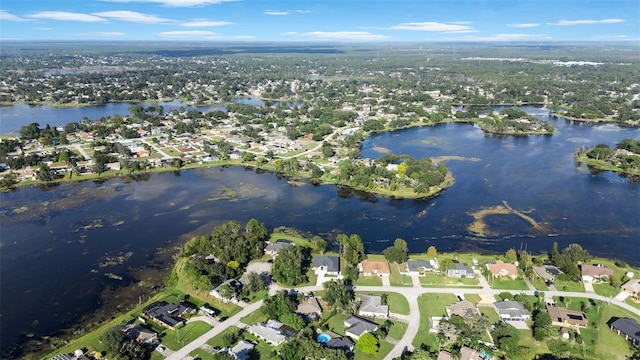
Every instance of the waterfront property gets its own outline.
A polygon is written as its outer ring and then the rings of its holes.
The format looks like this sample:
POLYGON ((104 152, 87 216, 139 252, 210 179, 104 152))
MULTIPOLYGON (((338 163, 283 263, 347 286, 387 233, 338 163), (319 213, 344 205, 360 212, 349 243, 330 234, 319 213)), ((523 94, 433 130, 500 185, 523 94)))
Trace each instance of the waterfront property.
POLYGON ((358 264, 359 272, 364 276, 373 276, 386 277, 390 276, 391 272, 389 264, 387 261, 381 261, 365 260, 358 264))
POLYGON ((474 272, 472 268, 456 261, 453 268, 448 268, 446 272, 447 276, 451 277, 462 278, 472 278, 475 276, 474 272))
POLYGON ((594 265, 582 264, 581 267, 581 275, 583 282, 587 283, 591 283, 595 280, 599 280, 606 281, 609 277, 613 275, 613 270, 601 265, 594 265))
POLYGON ((555 281, 556 276, 564 273, 557 267, 552 265, 545 265, 541 266, 533 266, 533 270, 535 274, 541 278, 546 282, 551 282, 555 281))
POLYGON ((225 303, 231 302, 234 303, 238 303, 238 299, 237 297, 242 287, 242 283, 236 279, 229 279, 216 287, 210 291, 210 295, 220 300, 225 303), (226 295, 223 290, 221 294, 221 289, 227 288, 225 287, 229 287, 230 293, 226 295))
POLYGON ((633 345, 640 348, 640 326, 634 319, 626 318, 619 318, 608 324, 610 325, 610 329, 620 336, 624 337, 628 341, 633 345))
POLYGON ((185 316, 196 312, 196 309, 190 305, 183 302, 169 304, 163 301, 161 302, 157 302, 150 305, 143 310, 143 314, 152 320, 163 326, 173 330, 178 326, 186 323, 185 316))
POLYGON ((437 260, 433 260, 427 261, 419 259, 417 260, 410 260, 406 262, 406 270, 404 274, 412 276, 423 276, 427 272, 432 271, 436 271, 438 268, 437 264, 437 260))
POLYGON ((295 244, 289 241, 285 240, 276 240, 278 241, 271 243, 270 241, 267 245, 264 250, 265 254, 270 255, 275 258, 277 256, 278 252, 290 246, 294 246, 295 244))
POLYGON ((493 262, 488 262, 485 264, 490 273, 494 276, 499 277, 508 277, 515 280, 518 276, 518 270, 517 266, 513 264, 505 263, 501 260, 497 260, 493 262))
POLYGON ((633 296, 637 296, 640 292, 640 279, 630 279, 623 284, 622 284, 621 288, 626 292, 632 295, 633 296))
POLYGON ((125 335, 128 339, 138 341, 136 342, 147 344, 154 344, 157 340, 157 334, 154 332, 140 325, 129 324, 124 326, 121 330, 125 335))

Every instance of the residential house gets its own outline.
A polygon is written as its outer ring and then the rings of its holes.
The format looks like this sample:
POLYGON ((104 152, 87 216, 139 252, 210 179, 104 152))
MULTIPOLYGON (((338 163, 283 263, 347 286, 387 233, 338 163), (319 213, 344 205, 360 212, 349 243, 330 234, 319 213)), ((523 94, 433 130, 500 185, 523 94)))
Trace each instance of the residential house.
POLYGON ((634 319, 626 318, 619 318, 614 321, 610 323, 610 329, 618 335, 623 337, 633 345, 640 348, 640 325, 634 319))
POLYGON ((377 330, 378 326, 377 324, 368 320, 355 316, 351 316, 344 321, 345 331, 346 335, 357 340, 363 334, 367 332, 371 333, 377 330))
POLYGON ((148 306, 143 310, 143 314, 154 321, 163 326, 173 330, 180 325, 186 323, 185 315, 195 313, 196 309, 190 305, 184 302, 169 304, 163 301, 161 302, 156 302, 148 306))
POLYGON ((149 344, 154 344, 157 340, 157 334, 154 332, 140 325, 129 324, 124 326, 121 330, 126 336, 128 339, 137 341, 138 343, 149 344))
POLYGON ((591 283, 595 280, 605 280, 609 277, 613 275, 613 270, 601 265, 594 265, 582 264, 581 267, 581 275, 583 282, 591 283))
POLYGON ((498 260, 494 262, 486 262, 486 266, 493 276, 500 277, 508 277, 515 280, 518 276, 518 269, 516 265, 508 263, 504 263, 502 260, 498 260))
POLYGON ((389 264, 387 261, 377 261, 365 260, 358 264, 359 271, 364 276, 378 276, 382 277, 386 276, 390 276, 391 272, 389 264))
POLYGON ((551 265, 545 265, 543 266, 533 266, 533 270, 535 274, 542 278, 545 282, 551 282, 555 281, 556 276, 562 274, 564 273, 560 270, 560 269, 555 266, 551 265))
POLYGON ((363 316, 372 317, 381 317, 385 318, 388 317, 389 311, 389 305, 383 305, 381 296, 371 295, 361 295, 360 298, 361 300, 359 308, 359 315, 363 316))
POLYGON ((254 344, 250 342, 245 340, 241 340, 232 348, 228 349, 228 353, 238 360, 250 360, 250 355, 253 350, 255 346, 254 344))
POLYGON ((622 290, 623 290, 630 294, 634 296, 637 296, 640 292, 640 279, 631 279, 627 281, 621 286, 622 290))
POLYGON ((305 320, 305 321, 309 322, 313 321, 319 317, 322 313, 322 309, 318 301, 315 297, 309 297, 304 301, 299 304, 297 308, 296 313, 300 314, 305 320))
POLYGON ((340 258, 336 256, 315 256, 313 260, 313 269, 316 275, 324 274, 325 275, 333 275, 338 276, 341 274, 340 269, 340 258))
POLYGON ((447 269, 447 276, 452 277, 462 278, 463 277, 468 278, 472 278, 475 276, 474 272, 472 268, 465 265, 456 261, 455 263, 454 261, 454 267, 452 268, 447 269))
POLYGON ((565 308, 553 306, 548 306, 547 310, 549 314, 553 325, 557 326, 582 327, 586 327, 588 323, 587 317, 583 312, 565 309, 565 308))
POLYGON ((453 304, 445 307, 445 310, 448 317, 450 317, 453 315, 457 315, 464 318, 470 311, 480 316, 480 310, 474 306, 469 300, 463 300, 453 304))
POLYGON ((530 313, 521 302, 505 300, 505 301, 494 302, 494 306, 498 314, 503 321, 524 321, 530 318, 530 313))
POLYGON ((275 320, 269 320, 266 324, 262 323, 259 323, 250 327, 249 327, 248 331, 255 336, 262 339, 267 342, 275 346, 279 345, 283 342, 289 337, 295 334, 294 330, 284 325, 280 322, 275 320))
POLYGON ((237 297, 242 287, 242 283, 238 280, 234 279, 229 279, 210 291, 210 295, 220 300, 225 303, 227 303, 230 301, 234 303, 238 303, 239 302, 237 297), (220 293, 220 289, 224 286, 228 286, 231 290, 231 297, 224 296, 220 293))
POLYGON ((328 342, 324 343, 324 347, 336 350, 341 350, 346 353, 351 353, 354 349, 354 342, 348 337, 344 336, 344 337, 331 338, 328 342))
POLYGON ((434 260, 429 261, 421 260, 409 260, 406 264, 406 270, 404 273, 411 276, 417 276, 424 275, 425 272, 433 271, 437 269, 436 265, 434 260))
POLYGON ((276 240, 278 241, 272 243, 268 243, 264 250, 265 254, 267 254, 275 258, 277 255, 279 251, 290 246, 294 246, 295 244, 289 241, 283 240, 276 240))

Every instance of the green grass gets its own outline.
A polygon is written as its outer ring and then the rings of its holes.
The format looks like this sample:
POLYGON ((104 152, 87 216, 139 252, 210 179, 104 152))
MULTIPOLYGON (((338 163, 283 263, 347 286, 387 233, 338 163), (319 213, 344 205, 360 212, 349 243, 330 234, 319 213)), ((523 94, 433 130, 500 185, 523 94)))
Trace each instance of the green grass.
MULTIPOLYGON (((393 339, 398 340, 402 339, 402 338, 408 327, 408 324, 400 321, 392 321, 393 324, 389 330, 389 332, 387 336, 393 339)), ((386 320, 384 319, 377 319, 376 322, 380 324, 384 322, 386 320)))
POLYGON ((165 148, 161 148, 160 150, 169 156, 176 157, 181 157, 182 155, 182 153, 174 148, 175 147, 163 147, 165 148))
POLYGON ((367 286, 381 286, 383 285, 382 280, 380 277, 374 276, 361 276, 352 284, 354 285, 367 286))
POLYGON ((565 281, 557 280, 553 283, 557 290, 561 291, 576 292, 585 292, 584 286, 582 282, 565 281))
POLYGON ((496 323, 500 320, 499 316, 496 311, 493 307, 483 306, 479 308, 480 312, 487 317, 487 318, 491 324, 495 324, 496 323))
POLYGON ((260 322, 266 322, 269 318, 259 309, 241 319, 242 322, 248 325, 254 325, 260 322))
MULTIPOLYGON (((546 342, 544 341, 539 342, 534 339, 531 330, 517 330, 520 334, 520 338, 519 345, 526 346, 533 350, 536 353, 543 354, 549 351, 546 345, 546 342)), ((518 360, 521 358, 514 358, 514 360, 518 360)))
POLYGON ((422 286, 429 287, 436 287, 459 286, 479 286, 479 282, 477 278, 460 278, 450 277, 439 275, 432 273, 427 273, 419 278, 422 286))
MULTIPOLYGON (((200 348, 199 348, 188 354, 194 358, 198 357, 203 360, 215 360, 215 358, 213 354, 211 354, 204 350, 200 348)), ((164 357, 160 358, 164 360, 164 357)))
POLYGON ((494 278, 492 281, 492 288, 496 289, 515 290, 528 290, 528 287, 524 281, 520 279, 511 280, 513 279, 494 278))
POLYGON ((175 330, 176 331, 167 329, 163 338, 161 343, 171 350, 178 350, 202 335, 212 328, 212 326, 205 322, 200 321, 196 321, 191 323, 186 324, 183 328, 175 330))
POLYGON ((475 305, 477 305, 477 303, 481 301, 481 299, 480 295, 476 294, 465 294, 464 297, 467 300, 471 302, 475 305))
POLYGON ((333 332, 342 336, 346 335, 345 334, 344 321, 349 317, 345 314, 339 313, 334 315, 329 318, 326 324, 327 325, 329 330, 333 332))
POLYGON ((608 297, 615 297, 620 291, 621 290, 615 288, 608 283, 603 283, 601 284, 593 284, 593 287, 596 294, 602 295, 608 297))
POLYGON ((239 328, 234 326, 230 326, 219 334, 212 338, 207 341, 207 344, 213 347, 225 348, 225 345, 222 340, 223 336, 237 330, 239 328))
POLYGON ((625 300, 625 304, 626 303, 630 305, 639 309, 640 309, 640 302, 634 302, 632 298, 630 297, 629 297, 625 300))
POLYGON ((430 318, 433 316, 446 316, 445 306, 455 303, 458 299, 452 294, 423 294, 418 298, 418 302, 420 310, 420 327, 418 332, 412 343, 416 348, 422 344, 426 344, 433 348, 437 348, 438 344, 435 334, 429 333, 430 323, 430 318))
POLYGON ((389 279, 391 286, 405 286, 409 287, 413 286, 412 280, 410 276, 401 274, 399 269, 406 265, 402 264, 398 264, 392 263, 390 264, 391 274, 389 279))
POLYGON ((281 233, 272 233, 270 237, 269 242, 275 242, 278 240, 285 240, 290 241, 294 243, 299 246, 303 246, 310 247, 310 242, 308 239, 298 236, 281 233))
POLYGON ((402 295, 398 293, 390 292, 368 292, 370 291, 364 292, 356 291, 356 293, 361 295, 364 294, 378 295, 387 294, 387 303, 389 306, 389 312, 396 313, 405 315, 409 315, 410 313, 409 305, 407 299, 402 295))
POLYGON ((357 350, 354 351, 354 360, 384 359, 386 355, 393 349, 393 345, 385 341, 381 341, 380 345, 376 354, 366 354, 361 352, 357 350))

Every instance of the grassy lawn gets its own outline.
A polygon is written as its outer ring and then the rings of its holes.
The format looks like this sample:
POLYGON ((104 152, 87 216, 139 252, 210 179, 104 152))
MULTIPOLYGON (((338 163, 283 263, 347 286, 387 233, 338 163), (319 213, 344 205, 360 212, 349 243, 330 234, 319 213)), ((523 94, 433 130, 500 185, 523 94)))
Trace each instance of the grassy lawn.
POLYGON ((389 306, 390 312, 406 315, 410 314, 409 305, 407 299, 402 295, 398 293, 390 292, 362 292, 356 291, 356 294, 361 294, 359 295, 365 294, 378 295, 387 294, 387 303, 389 306))
POLYGON ((528 290, 528 287, 524 281, 520 279, 511 280, 513 279, 494 278, 492 282, 492 286, 494 289, 517 290, 528 290))
POLYGON ((531 281, 534 286, 535 289, 539 291, 548 291, 549 289, 548 287, 542 279, 536 276, 535 275, 533 280, 531 280, 531 281))
POLYGON ((593 284, 593 287, 596 294, 602 295, 608 297, 615 297, 620 291, 621 290, 615 288, 609 284, 607 283, 604 283, 600 284, 593 284))
MULTIPOLYGON (((215 359, 214 355, 207 352, 202 349, 198 348, 190 353, 189 355, 195 358, 197 357, 203 360, 215 360, 215 359)), ((161 357, 162 360, 165 357, 161 357)))
POLYGON ((477 305, 477 303, 481 301, 481 299, 480 295, 476 294, 465 294, 464 297, 467 300, 471 302, 475 305, 477 305))
POLYGON ((168 348, 176 351, 205 333, 213 327, 207 323, 200 321, 195 321, 187 324, 182 328, 175 331, 167 329, 163 338, 162 339, 162 344, 168 348))
POLYGON ((266 322, 269 318, 259 309, 241 319, 242 322, 248 325, 254 325, 260 322, 266 322))
MULTIPOLYGON (((527 346, 531 349, 536 353, 541 354, 548 353, 548 349, 545 341, 539 342, 534 339, 531 330, 517 330, 520 334, 520 338, 519 345, 527 346)), ((516 360, 519 358, 514 358, 516 360)))
POLYGON ((329 318, 326 324, 327 324, 329 330, 337 334, 344 336, 345 334, 344 321, 349 317, 345 314, 339 313, 329 318))
POLYGON ((554 284, 554 285, 559 291, 578 292, 585 292, 584 286, 582 282, 578 282, 566 281, 556 280, 554 284))
POLYGON ((393 349, 393 345, 385 341, 381 341, 380 345, 376 354, 366 354, 361 352, 357 350, 354 351, 354 360, 361 360, 380 359, 384 359, 386 355, 393 349))
POLYGON ((493 307, 484 306, 480 306, 479 309, 482 314, 486 316, 490 323, 493 324, 497 323, 500 319, 499 316, 496 311, 493 307))
POLYGON ((278 240, 286 240, 294 243, 299 246, 303 246, 310 247, 310 243, 309 240, 301 237, 282 233, 272 233, 270 237, 269 242, 275 242, 278 240))
POLYGON ((632 298, 630 297, 629 297, 625 300, 625 304, 626 303, 630 305, 639 309, 640 309, 640 302, 634 302, 632 298))
POLYGON ((163 147, 165 148, 161 148, 160 150, 169 156, 176 157, 181 157, 182 155, 183 154, 179 151, 178 151, 173 147, 163 147))
POLYGON ((391 270, 390 281, 390 286, 406 286, 411 287, 413 283, 411 277, 407 275, 400 274, 400 267, 405 266, 404 264, 395 264, 393 263, 389 265, 391 270))
MULTIPOLYGON (((402 339, 403 336, 406 331, 408 324, 400 321, 392 321, 393 324, 389 330, 389 332, 387 336, 393 339, 398 340, 402 339)), ((380 324, 384 322, 386 320, 384 319, 379 319, 375 321, 380 324)))
POLYGON ((429 287, 434 287, 457 286, 479 286, 479 281, 475 278, 458 278, 450 277, 439 275, 432 273, 427 273, 419 278, 422 286, 429 287))
POLYGON ((374 276, 361 276, 353 283, 353 285, 368 286, 382 286, 382 280, 380 277, 374 276))
POLYGON ((423 294, 418 298, 418 302, 420 310, 420 328, 412 344, 417 347, 424 343, 435 349, 438 345, 436 335, 429 332, 430 324, 430 318, 433 316, 445 316, 446 314, 445 307, 456 302, 457 298, 452 294, 423 294))
POLYGON ((224 347, 226 346, 224 345, 222 339, 225 334, 232 333, 232 332, 237 330, 238 328, 234 326, 230 326, 219 334, 211 339, 207 341, 207 344, 213 347, 225 348, 224 347))

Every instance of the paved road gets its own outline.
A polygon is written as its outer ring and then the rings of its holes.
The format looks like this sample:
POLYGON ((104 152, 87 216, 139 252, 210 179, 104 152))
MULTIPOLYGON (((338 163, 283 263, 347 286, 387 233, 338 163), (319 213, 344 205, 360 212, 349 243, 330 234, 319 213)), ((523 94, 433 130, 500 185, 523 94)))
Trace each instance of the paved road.
MULTIPOLYGON (((401 354, 407 350, 411 351, 414 349, 411 343, 417 334, 420 326, 420 321, 418 299, 420 295, 433 293, 464 294, 479 294, 496 295, 506 291, 501 289, 490 289, 487 284, 484 288, 433 288, 411 287, 371 286, 354 286, 353 290, 358 292, 379 291, 398 293, 404 296, 409 303, 410 313, 407 330, 384 360, 391 360, 400 358, 401 354)), ((191 352, 204 344, 211 338, 217 335, 229 327, 240 324, 240 319, 261 307, 262 300, 247 306, 239 313, 228 319, 165 359, 172 360, 182 360, 191 352)), ((561 296, 570 297, 579 297, 599 300, 619 306, 640 316, 640 310, 630 305, 620 301, 593 293, 554 291, 545 291, 545 297, 561 296)), ((322 286, 315 286, 296 288, 297 291, 304 292, 323 290, 322 286)), ((536 290, 525 290, 523 291, 510 291, 514 293, 520 293, 528 295, 535 295, 536 290)), ((268 293, 273 294, 280 289, 277 285, 273 285, 268 293)))
POLYGON ((201 336, 177 351, 165 358, 168 360, 180 360, 186 357, 193 351, 206 343, 210 339, 216 336, 229 327, 240 323, 240 319, 257 310, 262 306, 263 301, 261 300, 246 307, 241 311, 220 324, 220 325, 213 328, 201 336))

